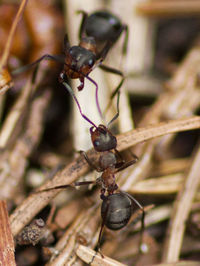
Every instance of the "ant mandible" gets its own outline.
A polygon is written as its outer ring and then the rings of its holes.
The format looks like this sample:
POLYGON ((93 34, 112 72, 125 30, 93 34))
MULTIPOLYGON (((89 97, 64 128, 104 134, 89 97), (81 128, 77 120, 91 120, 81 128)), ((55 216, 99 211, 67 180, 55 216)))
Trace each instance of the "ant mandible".
MULTIPOLYGON (((69 86, 66 86, 67 78, 76 79, 80 79, 80 84, 78 87, 79 92, 84 88, 84 82, 85 78, 94 84, 96 88, 96 102, 98 110, 102 118, 102 113, 100 107, 98 97, 98 85, 93 79, 89 77, 89 73, 96 67, 99 66, 104 70, 121 76, 122 79, 112 95, 111 97, 112 99, 122 85, 124 80, 124 76, 122 72, 113 68, 101 64, 104 60, 111 47, 115 44, 118 39, 123 31, 127 32, 124 42, 123 49, 123 53, 127 52, 126 51, 128 35, 128 29, 127 25, 122 24, 120 20, 114 15, 107 11, 99 11, 92 13, 89 17, 86 12, 82 11, 77 11, 83 15, 79 33, 80 41, 79 45, 75 46, 70 46, 67 35, 65 35, 64 42, 64 50, 65 56, 63 69, 59 76, 59 80, 69 91, 69 86)), ((58 56, 46 54, 34 62, 30 64, 12 72, 12 74, 17 74, 28 69, 33 66, 39 64, 42 60, 46 60, 46 59, 58 61, 63 63, 63 59, 58 56)), ((77 104, 77 100, 74 93, 70 92, 73 97, 77 104)), ((81 115, 85 118, 83 114, 79 104, 78 104, 81 115)))
POLYGON ((116 137, 112 134, 108 127, 119 115, 119 98, 120 92, 118 92, 117 107, 117 113, 108 124, 107 126, 101 124, 97 127, 93 122, 90 130, 91 140, 94 148, 96 152, 100 154, 98 161, 98 166, 93 163, 84 151, 79 152, 82 154, 89 165, 98 172, 102 172, 101 176, 95 181, 91 181, 75 182, 70 185, 65 185, 57 186, 43 190, 38 192, 48 191, 54 189, 58 189, 65 188, 71 186, 79 186, 83 185, 96 184, 101 186, 101 192, 100 197, 102 201, 101 209, 101 213, 102 221, 97 245, 99 250, 103 230, 104 226, 105 226, 111 230, 118 230, 126 226, 135 210, 135 205, 140 208, 142 212, 141 223, 141 231, 140 248, 142 243, 142 237, 144 230, 144 225, 145 213, 144 209, 140 203, 132 196, 126 192, 119 190, 115 180, 115 174, 119 172, 137 162, 138 158, 136 157, 132 160, 127 162, 123 160, 117 148, 117 141, 116 137))

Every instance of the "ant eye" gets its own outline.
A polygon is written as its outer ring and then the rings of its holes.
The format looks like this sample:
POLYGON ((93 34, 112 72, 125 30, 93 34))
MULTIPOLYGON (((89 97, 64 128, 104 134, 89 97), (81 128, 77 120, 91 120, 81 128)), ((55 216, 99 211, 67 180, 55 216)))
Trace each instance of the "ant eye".
POLYGON ((97 141, 93 141, 95 142, 93 143, 95 147, 98 147, 100 144, 100 142, 96 140, 97 141))
POLYGON ((93 58, 92 60, 91 58, 88 62, 89 67, 90 66, 93 66, 94 62, 93 58))

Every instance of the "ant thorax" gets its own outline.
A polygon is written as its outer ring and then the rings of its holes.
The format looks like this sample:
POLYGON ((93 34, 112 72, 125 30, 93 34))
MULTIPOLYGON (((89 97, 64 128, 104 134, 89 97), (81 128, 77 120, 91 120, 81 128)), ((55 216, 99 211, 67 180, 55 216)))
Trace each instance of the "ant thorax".
POLYGON ((114 169, 117 162, 117 159, 115 153, 111 151, 105 151, 107 152, 103 152, 101 156, 99 158, 99 165, 102 170, 104 170, 110 167, 114 167, 114 169))

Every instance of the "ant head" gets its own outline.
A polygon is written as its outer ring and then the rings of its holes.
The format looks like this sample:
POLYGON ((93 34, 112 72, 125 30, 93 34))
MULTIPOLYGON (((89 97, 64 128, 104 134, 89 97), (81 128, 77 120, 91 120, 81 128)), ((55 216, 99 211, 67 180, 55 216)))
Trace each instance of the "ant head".
POLYGON ((91 127, 90 129, 91 139, 95 150, 99 152, 102 152, 111 150, 116 148, 117 146, 117 141, 115 136, 103 125, 99 125, 98 127, 91 127))
POLYGON ((69 67, 68 76, 74 78, 78 78, 81 76, 87 76, 92 70, 92 68, 96 61, 96 57, 94 53, 80 46, 72 46, 69 50, 66 56, 66 59, 65 64, 69 67), (77 73, 77 76, 73 76, 75 75, 74 72, 77 73))

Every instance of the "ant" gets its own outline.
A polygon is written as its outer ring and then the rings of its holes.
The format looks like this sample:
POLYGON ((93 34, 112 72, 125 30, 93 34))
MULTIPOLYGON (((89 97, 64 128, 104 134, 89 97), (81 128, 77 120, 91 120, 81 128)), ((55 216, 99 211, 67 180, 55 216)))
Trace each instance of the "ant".
MULTIPOLYGON (((96 67, 98 66, 104 70, 121 76, 122 79, 112 95, 111 99, 115 96, 117 92, 121 87, 124 80, 124 76, 122 72, 113 68, 106 66, 102 64, 111 47, 115 44, 118 39, 123 31, 127 32, 124 42, 123 49, 123 53, 125 53, 127 48, 128 33, 128 29, 127 25, 122 24, 120 20, 114 15, 107 11, 98 11, 91 14, 90 16, 85 12, 81 10, 77 12, 83 15, 79 33, 80 41, 79 45, 74 46, 70 46, 67 34, 65 35, 64 40, 64 51, 65 55, 64 62, 64 66, 59 76, 59 82, 63 84, 66 87, 67 80, 68 78, 80 80, 80 85, 77 87, 80 92, 84 87, 84 82, 85 78, 94 84, 96 88, 96 102, 98 111, 101 117, 103 117, 100 107, 98 97, 98 85, 93 79, 89 77, 90 72, 96 67)), ((13 74, 17 74, 39 64, 43 60, 51 60, 58 61, 63 63, 63 58, 53 55, 45 54, 34 62, 30 64, 12 72, 13 74)), ((79 104, 79 109, 82 116, 84 117, 80 107, 79 104)), ((75 100, 77 102, 74 93, 71 93, 75 100)))
POLYGON ((144 230, 144 224, 145 212, 143 207, 136 199, 126 192, 119 190, 115 180, 115 174, 119 172, 137 162, 138 158, 136 157, 132 160, 127 162, 123 160, 117 148, 117 141, 116 137, 112 134, 108 127, 119 115, 119 98, 120 92, 118 92, 117 105, 117 113, 108 124, 107 126, 101 124, 97 127, 93 122, 90 130, 91 140, 95 151, 100 154, 98 161, 98 166, 93 163, 84 151, 80 151, 81 155, 83 155, 90 167, 97 171, 102 173, 100 177, 95 181, 91 181, 75 182, 70 185, 65 185, 57 186, 43 190, 38 192, 48 191, 54 189, 58 189, 65 188, 71 186, 79 186, 83 185, 96 184, 101 186, 101 190, 100 197, 102 201, 101 209, 101 213, 102 221, 97 246, 99 251, 101 238, 104 226, 105 226, 111 230, 118 230, 125 227, 129 221, 133 212, 135 211, 135 205, 140 208, 142 212, 141 223, 141 231, 140 248, 142 243, 142 237, 144 230))

